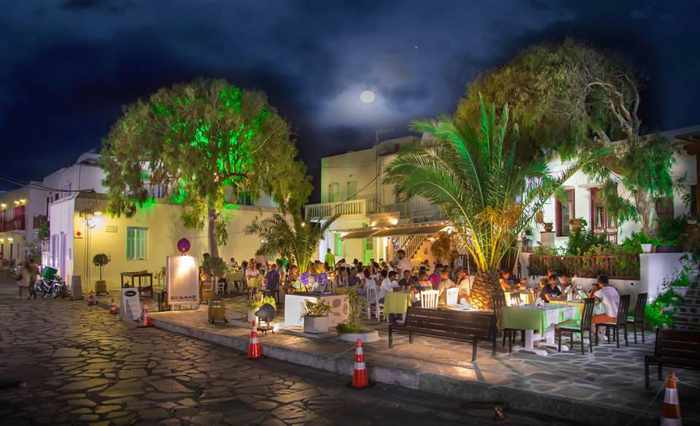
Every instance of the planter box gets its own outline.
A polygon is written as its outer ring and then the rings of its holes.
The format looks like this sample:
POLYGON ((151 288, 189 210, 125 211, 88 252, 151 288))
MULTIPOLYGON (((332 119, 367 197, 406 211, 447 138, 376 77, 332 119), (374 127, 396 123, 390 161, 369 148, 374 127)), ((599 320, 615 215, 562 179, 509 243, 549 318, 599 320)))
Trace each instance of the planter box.
POLYGON ((641 248, 644 254, 645 253, 651 253, 653 249, 653 244, 641 244, 641 248))
POLYGON ((97 295, 101 295, 108 294, 107 290, 106 281, 104 280, 99 280, 95 282, 95 294, 97 295))
POLYGON ((330 325, 330 321, 329 316, 318 317, 306 316, 305 315, 303 328, 305 333, 310 333, 314 334, 327 333, 330 325))
POLYGON ((344 341, 353 342, 353 343, 360 339, 364 343, 370 343, 379 341, 379 335, 378 331, 375 330, 364 333, 347 333, 339 334, 339 338, 344 341))

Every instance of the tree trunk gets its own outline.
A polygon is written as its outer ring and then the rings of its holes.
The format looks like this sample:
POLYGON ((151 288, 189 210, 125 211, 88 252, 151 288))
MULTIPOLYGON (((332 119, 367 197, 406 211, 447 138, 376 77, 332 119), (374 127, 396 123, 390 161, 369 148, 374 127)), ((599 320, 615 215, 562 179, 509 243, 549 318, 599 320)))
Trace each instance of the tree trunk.
POLYGON ((218 245, 217 241, 216 230, 216 225, 217 213, 215 209, 210 207, 208 210, 208 234, 209 250, 209 254, 213 257, 219 257, 218 245))
POLYGON ((494 272, 477 272, 471 291, 470 302, 474 308, 488 310, 492 309, 492 298, 496 291, 499 291, 498 274, 494 272))

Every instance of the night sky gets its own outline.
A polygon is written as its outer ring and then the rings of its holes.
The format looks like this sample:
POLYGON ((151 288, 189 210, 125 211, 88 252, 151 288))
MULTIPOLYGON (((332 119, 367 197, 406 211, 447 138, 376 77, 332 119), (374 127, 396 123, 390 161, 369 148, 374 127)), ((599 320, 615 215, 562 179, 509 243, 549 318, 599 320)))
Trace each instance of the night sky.
POLYGON ((478 73, 504 62, 529 44, 570 37, 619 52, 635 66, 644 80, 644 117, 648 130, 662 130, 700 123, 700 1, 465 1, 412 1, 172 0, 162 1, 128 0, 4 1, 0 15, 0 137, 2 141, 0 176, 24 180, 38 179, 60 167, 71 164, 81 152, 98 147, 123 106, 164 86, 198 77, 220 77, 247 88, 262 89, 294 129, 303 158, 314 175, 318 176, 321 156, 371 146, 376 133, 404 134, 411 119, 452 112, 467 83, 478 73), (360 102, 360 93, 370 88, 378 96, 372 105, 360 102))

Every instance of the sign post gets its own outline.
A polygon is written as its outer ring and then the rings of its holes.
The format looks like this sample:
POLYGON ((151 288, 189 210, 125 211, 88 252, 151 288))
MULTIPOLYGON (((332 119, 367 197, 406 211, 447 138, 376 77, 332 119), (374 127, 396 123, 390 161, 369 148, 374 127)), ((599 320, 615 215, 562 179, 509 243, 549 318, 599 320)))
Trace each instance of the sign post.
POLYGON ((199 296, 199 278, 197 264, 194 257, 186 255, 168 256, 166 262, 167 264, 166 273, 168 304, 174 307, 182 307, 186 306, 191 308, 200 303, 199 296))

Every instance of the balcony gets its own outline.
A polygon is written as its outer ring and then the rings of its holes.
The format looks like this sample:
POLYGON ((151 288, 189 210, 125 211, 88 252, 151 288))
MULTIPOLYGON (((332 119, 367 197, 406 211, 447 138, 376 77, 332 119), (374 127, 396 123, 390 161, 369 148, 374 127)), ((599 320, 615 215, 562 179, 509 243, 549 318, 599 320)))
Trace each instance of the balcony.
POLYGON ((23 215, 10 219, 6 219, 2 222, 0 222, 0 232, 13 231, 25 230, 25 218, 23 215))
POLYGON ((401 219, 410 219, 411 222, 426 222, 445 219, 444 215, 441 210, 424 199, 414 198, 406 202, 380 205, 373 199, 361 199, 305 205, 305 216, 307 220, 327 218, 336 215, 340 216, 361 215, 368 215, 380 213, 388 213, 398 212, 401 219))
POLYGON ((337 215, 339 216, 356 215, 366 215, 368 212, 368 200, 362 199, 355 199, 357 200, 311 204, 305 206, 305 216, 307 220, 327 218, 337 215))

